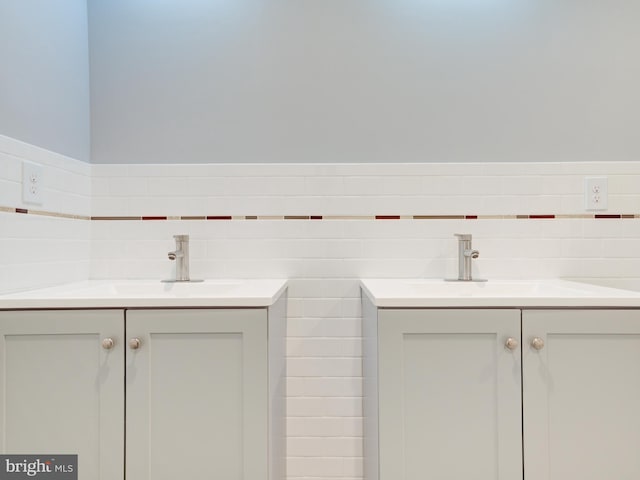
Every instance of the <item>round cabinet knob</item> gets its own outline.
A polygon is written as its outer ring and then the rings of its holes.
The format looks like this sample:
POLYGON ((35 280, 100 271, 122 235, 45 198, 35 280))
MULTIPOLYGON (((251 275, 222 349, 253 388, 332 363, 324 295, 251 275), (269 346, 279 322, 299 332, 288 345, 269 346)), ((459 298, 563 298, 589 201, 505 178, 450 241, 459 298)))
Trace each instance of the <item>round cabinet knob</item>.
POLYGON ((114 340, 111 338, 106 338, 102 340, 102 347, 107 350, 109 350, 113 348, 115 344, 114 340))
POLYGON ((542 338, 536 337, 531 341, 531 346, 536 350, 541 350, 544 346, 544 341, 542 338))
POLYGON ((139 338, 133 338, 129 341, 129 345, 132 350, 136 350, 140 348, 141 344, 141 342, 139 338))
POLYGON ((517 349, 517 348, 519 344, 517 340, 514 338, 510 337, 506 340, 505 344, 506 348, 513 351, 513 350, 517 349))

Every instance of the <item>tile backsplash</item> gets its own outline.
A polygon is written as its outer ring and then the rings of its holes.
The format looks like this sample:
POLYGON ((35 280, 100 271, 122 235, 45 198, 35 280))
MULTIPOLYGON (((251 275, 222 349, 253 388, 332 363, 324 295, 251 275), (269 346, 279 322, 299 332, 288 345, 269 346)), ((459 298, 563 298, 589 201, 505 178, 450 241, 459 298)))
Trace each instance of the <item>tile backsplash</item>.
POLYGON ((448 215, 515 215, 584 214, 584 177, 598 175, 609 176, 609 211, 617 214, 635 213, 639 210, 637 188, 640 172, 637 163, 627 162, 592 163, 390 164, 317 164, 229 165, 222 164, 200 165, 94 165, 93 170, 93 215, 151 216, 156 215, 179 216, 185 215, 234 216, 277 216, 448 215))
POLYGON ((640 232, 640 162, 565 163, 421 164, 130 165, 87 165, 0 137, 0 208, 1 251, 0 292, 83 278, 171 278, 174 266, 165 253, 174 248, 173 234, 191 234, 191 273, 193 278, 273 277, 290 279, 288 314, 288 480, 362 479, 362 434, 361 321, 358 277, 455 277, 457 244, 452 233, 472 233, 480 256, 475 262, 473 275, 486 278, 561 277, 639 277, 640 261, 637 250, 640 232), (76 219, 15 213, 15 208, 32 208, 20 202, 20 162, 25 159, 45 164, 47 177, 56 178, 40 211, 77 215, 76 219), (609 184, 609 211, 603 212, 584 211, 584 180, 586 176, 607 176, 609 184), (595 213, 614 216, 596 218, 595 213))
POLYGON ((0 266, 0 293, 47 286, 54 284, 87 279, 89 275, 90 222, 81 218, 88 218, 91 210, 91 168, 88 164, 0 135, 0 266), (22 201, 22 165, 26 160, 43 166, 43 205, 31 205, 22 201), (16 213, 16 209, 22 212, 30 210, 32 214, 16 213), (53 214, 64 214, 67 218, 62 218, 53 214))

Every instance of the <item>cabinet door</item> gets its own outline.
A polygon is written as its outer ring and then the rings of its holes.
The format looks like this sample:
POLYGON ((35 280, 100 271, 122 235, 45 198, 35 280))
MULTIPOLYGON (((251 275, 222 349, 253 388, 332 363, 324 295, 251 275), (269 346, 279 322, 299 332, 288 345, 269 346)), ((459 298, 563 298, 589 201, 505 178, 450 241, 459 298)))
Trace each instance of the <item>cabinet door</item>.
POLYGON ((268 448, 267 413, 268 409, 267 384, 267 314, 265 309, 219 309, 213 310, 127 310, 127 337, 140 339, 139 349, 127 349, 126 363, 127 405, 127 480, 173 480, 177 479, 240 480, 266 480, 268 448))
POLYGON ((0 451, 9 454, 78 454, 79 480, 122 480, 124 471, 123 455, 124 447, 124 387, 123 383, 124 361, 124 311, 78 311, 0 311, 0 433, 0 451), (102 348, 101 343, 108 336, 115 342, 111 349, 102 348))
POLYGON ((380 480, 433 480, 490 479, 511 480, 522 478, 521 382, 521 349, 507 350, 505 343, 509 337, 520 340, 520 310, 439 310, 380 310, 379 317, 379 411, 380 480))
POLYGON ((604 479, 633 480, 640 478, 640 369, 640 312, 632 310, 586 310, 572 311, 535 310, 523 312, 523 368, 525 480, 600 480, 604 479), (530 344, 537 336, 545 345, 538 343, 539 351, 530 344))

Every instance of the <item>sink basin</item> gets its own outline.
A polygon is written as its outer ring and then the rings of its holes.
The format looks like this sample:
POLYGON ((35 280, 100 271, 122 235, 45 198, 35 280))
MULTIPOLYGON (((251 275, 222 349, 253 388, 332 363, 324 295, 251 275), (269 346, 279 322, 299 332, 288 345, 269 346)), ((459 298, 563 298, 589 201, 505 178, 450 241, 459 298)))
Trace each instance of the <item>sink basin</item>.
POLYGON ((575 286, 567 284, 558 284, 551 281, 536 281, 498 280, 500 281, 482 282, 416 281, 407 281, 405 286, 414 294, 435 297, 491 297, 495 298, 510 297, 547 297, 587 295, 587 291, 575 286))
POLYGON ((425 307, 558 307, 591 307, 640 306, 640 293, 556 279, 526 280, 490 280, 486 282, 450 282, 439 279, 369 279, 360 281, 362 289, 377 307, 396 307, 400 308, 425 307))
POLYGON ((152 281, 130 281, 126 282, 105 283, 100 285, 89 286, 75 290, 69 290, 60 294, 69 297, 110 297, 133 298, 143 297, 148 298, 155 297, 159 298, 170 297, 190 298, 199 297, 214 297, 227 296, 242 284, 238 281, 233 282, 211 281, 194 283, 184 282, 164 283, 152 281))
POLYGON ((571 280, 578 282, 619 289, 640 292, 640 278, 636 277, 629 278, 577 278, 571 280))

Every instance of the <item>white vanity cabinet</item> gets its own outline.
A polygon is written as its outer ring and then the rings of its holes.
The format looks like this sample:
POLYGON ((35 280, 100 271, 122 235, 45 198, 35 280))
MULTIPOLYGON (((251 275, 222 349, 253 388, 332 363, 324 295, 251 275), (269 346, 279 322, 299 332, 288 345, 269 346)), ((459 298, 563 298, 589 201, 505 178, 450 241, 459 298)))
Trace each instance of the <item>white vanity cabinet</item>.
POLYGON ((0 311, 0 452, 10 454, 78 454, 78 470, 80 479, 102 480, 123 479, 124 453, 124 310, 55 310, 51 311, 0 311), (115 342, 111 349, 102 348, 101 341, 111 339, 115 342))
POLYGON ((378 308, 363 295, 365 480, 410 480, 475 478, 485 480, 563 480, 571 477, 590 480, 609 478, 630 480, 640 478, 640 353, 640 310, 630 309, 608 309, 602 310, 503 308, 378 308))
POLYGON ((631 480, 640 478, 640 354, 640 310, 522 310, 522 328, 524 440, 524 480, 558 480, 572 478, 584 480, 618 479, 631 480), (544 345, 539 351, 531 346, 535 338, 541 339, 544 345))
POLYGON ((225 480, 285 480, 285 294, 276 303, 268 308, 203 308, 0 311, 0 372, 1 452, 6 453, 78 453, 80 480, 174 480, 178 478, 225 480))
POLYGON ((268 479, 268 371, 267 318, 265 309, 243 310, 223 310, 127 310, 127 338, 132 342, 139 342, 139 348, 127 347, 126 364, 126 459, 126 479, 171 480, 181 478, 252 479, 268 479))

